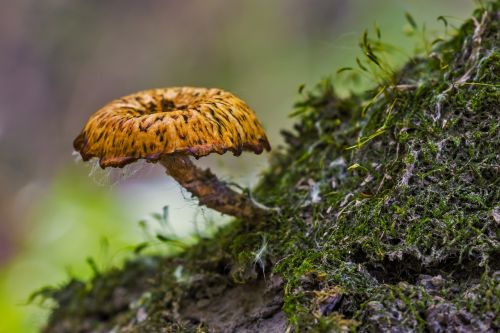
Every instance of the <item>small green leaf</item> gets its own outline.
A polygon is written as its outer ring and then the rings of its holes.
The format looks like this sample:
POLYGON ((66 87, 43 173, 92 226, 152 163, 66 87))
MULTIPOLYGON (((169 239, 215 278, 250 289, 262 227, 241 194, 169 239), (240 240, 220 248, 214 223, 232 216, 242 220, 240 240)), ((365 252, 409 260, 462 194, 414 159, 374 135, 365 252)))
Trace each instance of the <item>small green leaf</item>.
POLYGON ((134 248, 134 254, 140 254, 143 250, 149 246, 149 243, 148 242, 144 242, 139 244, 134 248))
POLYGON ((405 17, 408 22, 411 26, 412 28, 416 30, 418 27, 416 22, 413 17, 412 17, 410 13, 406 12, 405 15, 405 17))
POLYGON ((162 218, 163 218, 162 214, 158 213, 151 213, 151 217, 157 221, 161 223, 162 218))
POLYGON ((170 206, 166 205, 163 207, 163 211, 161 216, 160 223, 162 226, 166 226, 168 224, 169 218, 169 207, 170 206))
POLYGON ((445 27, 449 26, 448 25, 448 23, 444 16, 441 16, 437 17, 437 19, 438 21, 442 21, 445 27))
POLYGON ((366 28, 363 34, 363 46, 367 47, 369 45, 368 42, 368 32, 366 28))
POLYGON ((356 163, 352 165, 347 168, 348 171, 353 170, 360 169, 366 171, 367 171, 369 170, 365 167, 357 163, 356 163))
POLYGON ((353 69, 352 67, 343 67, 339 69, 335 72, 338 74, 342 73, 342 72, 354 70, 353 69))
POLYGON ((363 65, 359 59, 360 58, 356 58, 356 61, 358 65, 363 71, 368 72, 368 69, 363 65))
POLYGON ((302 94, 303 91, 305 87, 305 84, 304 83, 300 85, 298 89, 298 93, 301 94, 302 94))
POLYGON ((159 240, 163 242, 169 242, 174 240, 174 239, 164 235, 158 234, 157 233, 156 238, 159 240))
POLYGON ((431 44, 432 45, 434 45, 440 42, 445 41, 443 39, 438 37, 439 38, 434 39, 431 44))
POLYGON ((380 62, 378 58, 371 50, 371 48, 365 55, 373 62, 378 66, 381 67, 380 62))
POLYGON ((298 116, 302 114, 307 112, 308 111, 312 109, 309 107, 301 107, 299 108, 298 108, 287 116, 290 118, 293 118, 298 116))
POLYGON ((86 261, 88 265, 89 265, 93 272, 94 276, 99 276, 100 274, 98 266, 95 260, 91 257, 87 257, 86 261))
POLYGON ((381 32, 380 28, 376 22, 374 25, 374 28, 377 36, 377 40, 378 38, 380 41, 381 37, 381 32))

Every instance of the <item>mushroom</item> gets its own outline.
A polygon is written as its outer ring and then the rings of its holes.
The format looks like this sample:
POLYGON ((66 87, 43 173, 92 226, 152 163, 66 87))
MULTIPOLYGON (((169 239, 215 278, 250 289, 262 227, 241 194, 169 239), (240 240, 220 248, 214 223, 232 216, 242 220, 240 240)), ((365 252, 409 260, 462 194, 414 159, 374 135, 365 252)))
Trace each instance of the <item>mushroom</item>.
POLYGON ((256 116, 246 103, 231 93, 218 89, 182 87, 147 90, 132 94, 110 102, 92 115, 81 132, 74 141, 74 147, 81 155, 84 161, 98 157, 101 168, 114 167, 122 167, 139 159, 162 164, 170 175, 182 186, 199 199, 199 203, 223 213, 246 219, 253 219, 268 211, 265 207, 253 201, 250 197, 234 191, 225 183, 219 180, 209 169, 205 170, 200 169, 190 160, 191 155, 197 159, 214 152, 221 154, 230 151, 237 156, 246 150, 259 154, 264 150, 270 151, 270 145, 263 129, 256 116))

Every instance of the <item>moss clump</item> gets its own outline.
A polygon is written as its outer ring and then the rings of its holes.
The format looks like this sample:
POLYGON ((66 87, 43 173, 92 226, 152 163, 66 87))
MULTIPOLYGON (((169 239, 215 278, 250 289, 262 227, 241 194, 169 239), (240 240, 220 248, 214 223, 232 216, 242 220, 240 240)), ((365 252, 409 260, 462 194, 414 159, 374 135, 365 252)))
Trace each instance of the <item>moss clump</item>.
POLYGON ((280 207, 282 211, 258 226, 248 226, 239 220, 221 230, 213 239, 201 241, 175 258, 138 258, 120 270, 97 276, 88 286, 74 282, 52 295, 58 304, 47 327, 46 332, 102 332, 241 331, 265 331, 292 328, 297 332, 364 331, 496 331, 500 329, 500 264, 499 225, 500 221, 499 118, 499 93, 500 55, 498 51, 500 4, 497 0, 486 9, 475 11, 473 19, 464 24, 453 39, 435 45, 432 56, 413 59, 391 79, 392 83, 365 94, 342 99, 336 96, 330 82, 325 80, 296 107, 300 118, 293 132, 284 132, 289 147, 274 153, 271 167, 254 194, 266 205, 280 207), (104 300, 123 292, 124 303, 110 310, 104 300), (149 282, 131 284, 126 282, 131 275, 149 282))

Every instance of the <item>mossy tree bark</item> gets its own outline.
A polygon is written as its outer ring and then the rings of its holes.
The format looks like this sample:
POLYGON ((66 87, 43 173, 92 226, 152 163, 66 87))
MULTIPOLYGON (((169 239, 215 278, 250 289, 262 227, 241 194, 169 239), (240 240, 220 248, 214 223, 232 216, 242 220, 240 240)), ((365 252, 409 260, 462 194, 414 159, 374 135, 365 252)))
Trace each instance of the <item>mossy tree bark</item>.
POLYGON ((474 12, 474 18, 465 23, 451 40, 435 44, 430 55, 412 59, 385 84, 364 95, 341 99, 336 96, 330 83, 325 80, 297 106, 300 116, 294 132, 284 132, 289 148, 274 153, 270 169, 254 193, 261 202, 282 209, 255 226, 235 221, 217 232, 212 239, 204 239, 175 257, 137 256, 122 268, 99 274, 89 284, 74 280, 58 290, 44 291, 57 302, 45 332, 167 332, 180 331, 249 332, 324 332, 357 330, 362 332, 451 331, 495 332, 500 329, 499 315, 500 244, 498 238, 500 219, 500 179, 499 158, 500 138, 499 81, 500 68, 499 37, 499 0, 474 12))

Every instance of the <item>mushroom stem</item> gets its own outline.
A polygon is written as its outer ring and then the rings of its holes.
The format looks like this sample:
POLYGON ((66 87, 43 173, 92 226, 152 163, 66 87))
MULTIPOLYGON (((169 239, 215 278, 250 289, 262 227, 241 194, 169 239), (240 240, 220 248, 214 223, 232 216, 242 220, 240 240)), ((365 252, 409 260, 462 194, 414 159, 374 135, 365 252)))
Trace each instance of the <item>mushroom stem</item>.
POLYGON ((261 207, 250 198, 244 194, 238 193, 233 190, 224 182, 219 180, 209 169, 203 170, 196 166, 187 155, 182 155, 179 154, 162 157, 159 162, 166 168, 168 174, 180 183, 179 184, 199 199, 199 203, 222 213, 250 220, 270 212, 261 207))

